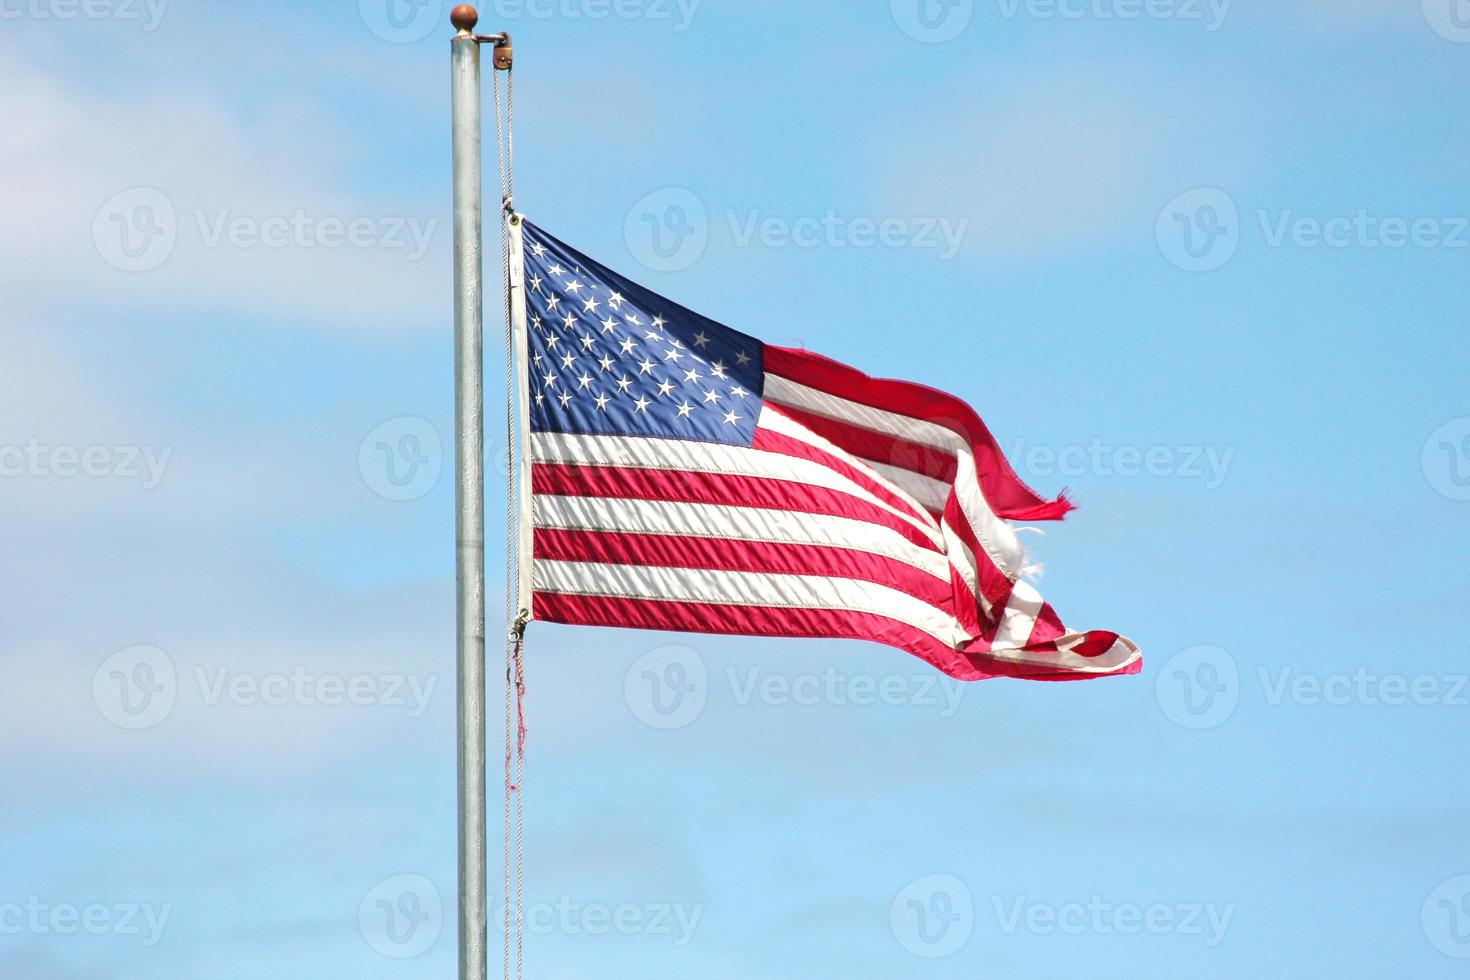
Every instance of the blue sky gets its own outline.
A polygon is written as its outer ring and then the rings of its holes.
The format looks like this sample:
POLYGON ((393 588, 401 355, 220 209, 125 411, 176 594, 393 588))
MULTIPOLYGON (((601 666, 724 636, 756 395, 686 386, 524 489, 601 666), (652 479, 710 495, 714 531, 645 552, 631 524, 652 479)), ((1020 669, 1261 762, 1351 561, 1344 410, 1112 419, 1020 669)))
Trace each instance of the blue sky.
MULTIPOLYGON (((533 625, 529 635, 528 958, 533 977, 1460 976, 1470 952, 1470 792, 1464 758, 1470 475, 1467 312, 1470 10, 1446 0, 1061 1, 841 2, 506 0, 484 8, 481 29, 513 32, 518 59, 516 203, 541 226, 648 286, 745 332, 956 392, 978 407, 1027 479, 1047 493, 1068 487, 1082 509, 1029 546, 1047 566, 1040 587, 1071 625, 1122 630, 1145 650, 1142 675, 1067 686, 995 681, 960 689, 903 653, 863 643, 661 635, 533 625), (692 701, 649 686, 674 664, 691 683, 692 701), (852 244, 883 223, 887 244, 852 244)), ((13 0, 0 23, 0 297, 0 514, 6 545, 0 608, 0 975, 41 979, 453 975, 455 862, 447 5, 323 4, 13 0)), ((487 302, 487 375, 499 377, 498 305, 487 302)))

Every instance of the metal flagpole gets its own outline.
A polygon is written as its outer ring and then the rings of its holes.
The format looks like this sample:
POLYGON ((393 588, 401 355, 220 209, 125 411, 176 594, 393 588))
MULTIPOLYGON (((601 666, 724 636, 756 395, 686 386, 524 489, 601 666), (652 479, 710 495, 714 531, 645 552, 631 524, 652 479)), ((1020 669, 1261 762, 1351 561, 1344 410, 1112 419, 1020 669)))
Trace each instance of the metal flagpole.
POLYGON ((457 586, 457 653, 459 977, 463 980, 484 980, 486 975, 487 917, 486 837, 484 483, 483 444, 483 340, 480 79, 479 44, 472 33, 477 17, 456 7, 451 18, 457 32, 452 41, 452 111, 454 306, 457 586))
POLYGON ((456 32, 451 42, 455 374, 457 653, 459 976, 462 980, 484 980, 487 976, 486 771, 483 358, 482 170, 480 42, 495 43, 494 68, 509 68, 511 55, 508 35, 475 35, 478 14, 473 6, 461 3, 450 12, 456 32))

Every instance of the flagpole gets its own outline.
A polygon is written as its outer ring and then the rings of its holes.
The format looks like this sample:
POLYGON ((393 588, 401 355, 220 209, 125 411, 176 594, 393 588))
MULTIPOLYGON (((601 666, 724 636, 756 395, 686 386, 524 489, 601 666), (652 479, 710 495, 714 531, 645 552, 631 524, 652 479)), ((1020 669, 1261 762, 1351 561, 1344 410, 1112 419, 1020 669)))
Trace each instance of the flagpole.
POLYGON ((481 90, 479 43, 472 31, 478 18, 473 8, 462 4, 450 13, 456 33, 452 40, 452 149, 453 171, 454 329, 456 484, 458 879, 458 966, 460 980, 485 980, 487 973, 486 775, 483 376, 483 292, 481 156, 481 90))

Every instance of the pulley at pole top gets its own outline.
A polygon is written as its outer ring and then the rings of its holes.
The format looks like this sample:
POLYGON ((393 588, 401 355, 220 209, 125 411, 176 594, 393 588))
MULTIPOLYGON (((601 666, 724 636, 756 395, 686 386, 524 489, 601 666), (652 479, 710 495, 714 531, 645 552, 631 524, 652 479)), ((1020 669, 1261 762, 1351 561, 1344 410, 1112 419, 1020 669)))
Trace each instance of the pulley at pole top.
POLYGON ((479 20, 478 10, 472 5, 467 3, 455 5, 450 14, 451 23, 461 35, 470 35, 475 42, 493 44, 492 65, 497 70, 510 70, 513 66, 513 50, 511 38, 508 32, 489 35, 476 35, 472 33, 479 20))

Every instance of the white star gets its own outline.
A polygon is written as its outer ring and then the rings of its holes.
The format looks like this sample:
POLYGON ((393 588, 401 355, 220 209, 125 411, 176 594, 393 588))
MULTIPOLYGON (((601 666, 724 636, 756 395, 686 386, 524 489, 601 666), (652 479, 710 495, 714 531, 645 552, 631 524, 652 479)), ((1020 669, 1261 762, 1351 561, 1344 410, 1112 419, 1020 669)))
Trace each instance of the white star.
POLYGON ((658 341, 664 338, 656 331, 646 331, 644 334, 646 340, 651 341, 658 341))
POLYGON ((563 318, 564 326, 569 329, 576 325, 576 316, 569 312, 563 318))
POLYGON ((595 407, 599 410, 605 410, 606 404, 610 401, 609 397, 603 394, 598 394, 595 399, 595 407))
POLYGON ((544 381, 545 387, 549 387, 555 383, 557 379, 556 374, 548 373, 544 375, 544 381))
POLYGON ((542 405, 545 397, 543 393, 537 392, 535 395, 535 402, 538 407, 542 405))
POLYGON ((626 393, 633 382, 625 376, 619 379, 616 384, 619 389, 620 393, 626 393))
POLYGON ((688 416, 693 411, 694 406, 686 400, 678 408, 678 417, 682 418, 688 416))
POLYGON ((733 410, 726 414, 723 418, 723 423, 733 425, 742 419, 733 410))
POLYGON ((562 356, 562 364, 564 368, 569 369, 571 368, 575 360, 574 356, 570 352, 562 356))
POLYGON ((692 368, 685 372, 684 377, 686 383, 694 383, 701 379, 701 376, 696 369, 692 368))
POLYGON ((742 351, 737 351, 736 356, 738 366, 743 366, 751 362, 751 358, 742 351))
POLYGON ((684 356, 682 352, 672 348, 666 352, 665 359, 676 362, 684 356))
POLYGON ((671 338, 670 342, 674 348, 683 350, 684 346, 677 338, 671 338))
POLYGON ((584 311, 591 312, 595 312, 600 303, 594 297, 590 296, 584 303, 584 311))
POLYGON ((725 372, 725 368, 722 362, 716 360, 712 367, 712 374, 716 377, 723 379, 726 377, 725 372))
POLYGON ((705 393, 704 400, 707 403, 717 404, 719 399, 722 397, 716 390, 710 390, 705 393))
POLYGON ((548 349, 553 349, 559 341, 559 338, 553 334, 547 338, 546 345, 548 349))
POLYGON ((640 374, 650 373, 655 366, 654 362, 646 359, 639 364, 640 374))
POLYGON ((658 388, 658 394, 661 396, 666 396, 672 392, 674 385, 665 379, 660 384, 658 388))
POLYGON ((626 322, 631 326, 637 327, 641 325, 641 321, 636 313, 625 317, 626 322))
POLYGON ((565 271, 559 264, 553 264, 548 270, 549 274, 559 276, 564 275, 565 271))
POLYGON ((578 384, 579 389, 586 389, 594 381, 593 377, 585 373, 578 378, 579 386, 578 384))
POLYGON ((570 393, 564 392, 557 396, 558 400, 560 401, 563 408, 566 408, 572 397, 570 393))
POLYGON ((615 362, 608 356, 605 355, 598 361, 601 371, 609 371, 615 362))
POLYGON ((554 311, 561 298, 554 294, 550 294, 545 302, 549 311, 554 311))
POLYGON ((661 330, 665 322, 666 322, 660 313, 659 315, 654 316, 652 322, 653 328, 661 330))
POLYGON ((745 398, 748 394, 743 387, 737 386, 730 390, 730 394, 736 397, 745 398))
POLYGON ((539 292, 542 281, 538 274, 533 274, 530 280, 530 283, 533 291, 539 292))
POLYGON ((644 412, 650 403, 648 400, 640 396, 635 402, 635 411, 640 412, 644 412))
POLYGON ((615 319, 611 317, 601 321, 602 331, 604 333, 612 332, 616 328, 617 324, 615 319))
POLYGON ((610 293, 609 302, 613 309, 619 309, 622 302, 624 302, 624 298, 617 292, 615 291, 610 293))
POLYGON ((533 357, 533 363, 539 366, 543 359, 543 355, 539 352, 536 352, 533 357))
POLYGON ((585 286, 578 281, 574 279, 571 283, 567 284, 564 288, 570 293, 574 294, 578 292, 578 291, 585 286))
POLYGON ((692 339, 696 347, 702 349, 710 343, 709 339, 703 331, 700 331, 695 334, 692 339))
POLYGON ((590 349, 596 341, 591 335, 581 337, 580 340, 584 351, 590 349))
POLYGON ((545 246, 538 242, 532 242, 531 249, 534 255, 538 258, 544 256, 547 250, 545 246))
POLYGON ((634 341, 630 338, 626 338, 621 342, 620 347, 623 354, 630 354, 636 345, 634 341))
POLYGON ((539 315, 533 312, 531 316, 531 321, 533 326, 539 329, 543 325, 539 315))

